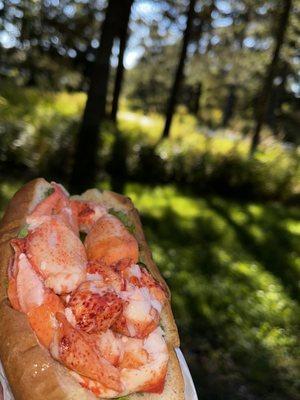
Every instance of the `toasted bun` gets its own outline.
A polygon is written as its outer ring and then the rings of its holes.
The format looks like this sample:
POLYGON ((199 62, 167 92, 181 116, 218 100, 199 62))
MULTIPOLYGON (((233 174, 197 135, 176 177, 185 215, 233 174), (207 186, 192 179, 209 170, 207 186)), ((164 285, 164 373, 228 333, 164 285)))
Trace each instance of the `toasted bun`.
MULTIPOLYGON (((16 400, 94 400, 99 399, 88 390, 82 388, 72 376, 67 369, 53 359, 46 350, 39 345, 35 336, 27 321, 27 316, 11 308, 7 296, 7 269, 13 252, 9 241, 16 236, 25 222, 26 217, 44 197, 45 194, 50 187, 49 183, 41 178, 32 181, 21 188, 13 197, 6 210, 0 225, 0 319, 1 323, 0 332, 0 357, 14 396, 16 400)), ((180 344, 177 330, 169 302, 162 312, 162 323, 168 345, 170 349, 170 358, 164 392, 160 394, 134 394, 125 397, 131 400, 140 399, 154 400, 158 399, 167 400, 184 400, 184 385, 180 366, 174 348, 180 344)), ((85 192, 81 199, 105 202, 110 207, 126 212, 135 227, 135 233, 140 249, 141 259, 156 279, 166 286, 164 281, 152 259, 151 253, 145 239, 139 217, 130 199, 112 192, 106 191, 102 193, 94 189, 85 192)))

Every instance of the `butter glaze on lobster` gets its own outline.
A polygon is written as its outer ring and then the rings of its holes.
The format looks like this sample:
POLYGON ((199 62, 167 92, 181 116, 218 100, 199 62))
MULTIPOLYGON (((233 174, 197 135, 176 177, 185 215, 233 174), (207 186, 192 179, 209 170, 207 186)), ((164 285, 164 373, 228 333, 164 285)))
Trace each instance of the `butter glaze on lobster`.
POLYGON ((74 388, 79 383, 87 398, 114 398, 131 394, 129 398, 135 398, 135 393, 141 393, 148 398, 182 399, 183 393, 182 376, 172 347, 177 345, 178 337, 169 304, 169 294, 163 279, 157 280, 158 272, 156 266, 150 273, 145 266, 137 264, 142 254, 140 232, 130 233, 120 219, 110 213, 111 206, 124 207, 118 195, 107 192, 90 191, 80 198, 71 199, 63 187, 55 183, 48 185, 47 195, 28 212, 18 235, 9 241, 13 251, 8 268, 8 284, 7 293, 11 307, 25 316, 41 347, 66 370, 74 388), (170 388, 173 372, 170 367, 175 371, 178 383, 170 388), (87 235, 82 243, 79 237, 81 231, 87 235), (159 326, 164 319, 164 333, 159 326))

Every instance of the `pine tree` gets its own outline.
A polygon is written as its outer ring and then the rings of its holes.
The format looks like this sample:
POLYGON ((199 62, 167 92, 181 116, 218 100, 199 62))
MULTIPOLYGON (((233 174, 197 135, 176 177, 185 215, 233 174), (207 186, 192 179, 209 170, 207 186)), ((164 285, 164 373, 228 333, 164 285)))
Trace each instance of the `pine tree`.
POLYGON ((81 125, 78 135, 75 152, 73 169, 70 182, 72 192, 79 192, 94 185, 97 174, 97 158, 100 142, 100 127, 105 115, 109 76, 110 72, 110 60, 114 39, 118 33, 123 14, 122 11, 123 0, 110 0, 108 4, 104 21, 102 25, 100 40, 100 46, 96 54, 96 58, 91 75, 89 88, 85 108, 81 125))
POLYGON ((113 97, 112 101, 112 105, 110 117, 112 121, 116 121, 119 105, 119 101, 124 75, 124 55, 126 48, 128 37, 128 25, 130 16, 131 8, 133 0, 123 0, 122 11, 123 15, 121 19, 121 24, 118 36, 119 40, 119 46, 118 63, 114 85, 113 97))
POLYGON ((280 53, 284 40, 289 18, 289 16, 292 4, 292 0, 283 0, 282 11, 278 23, 278 28, 276 32, 275 44, 271 60, 267 68, 263 84, 262 89, 258 98, 256 114, 256 124, 255 129, 252 140, 250 149, 250 153, 252 156, 255 152, 260 141, 260 135, 261 129, 265 121, 267 111, 270 99, 271 89, 272 91, 273 82, 279 58, 280 58, 280 53))
POLYGON ((183 38, 182 47, 179 60, 169 98, 167 107, 165 124, 162 136, 164 138, 169 136, 172 121, 175 110, 177 98, 178 93, 183 76, 187 53, 187 49, 190 39, 192 31, 193 21, 195 14, 195 5, 197 0, 190 0, 189 8, 188 10, 186 26, 183 38))

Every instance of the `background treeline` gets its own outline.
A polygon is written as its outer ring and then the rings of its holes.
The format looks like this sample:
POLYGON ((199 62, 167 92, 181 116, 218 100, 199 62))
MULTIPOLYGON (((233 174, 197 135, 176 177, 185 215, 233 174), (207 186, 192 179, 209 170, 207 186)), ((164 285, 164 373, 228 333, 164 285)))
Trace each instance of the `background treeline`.
MULTIPOLYGON (((1 123, 0 131, 2 170, 10 169, 53 175, 53 169, 48 166, 56 163, 58 177, 70 182, 73 189, 80 190, 94 182, 97 178, 110 175, 118 181, 127 179, 166 182, 172 181, 192 185, 198 191, 206 190, 230 194, 264 198, 286 198, 297 193, 299 129, 300 116, 299 53, 299 0, 266 1, 246 0, 197 0, 186 1, 164 0, 111 0, 107 2, 100 0, 46 0, 39 2, 31 0, 2 0, 0 4, 0 72, 2 80, 1 123), (73 115, 64 115, 65 104, 61 104, 53 118, 46 118, 46 110, 37 116, 35 100, 43 99, 48 104, 53 91, 87 92, 88 96, 85 108, 83 98, 73 115), (131 69, 124 71, 124 56, 127 52, 131 69), (67 167, 61 170, 59 153, 63 154, 67 167), (108 131, 111 135, 109 151, 104 144, 108 131), (130 132, 119 128, 126 119, 130 132), (153 124, 148 124, 141 114, 148 115, 153 124), (46 153, 40 163, 41 149, 46 153), (54 128, 56 132, 55 140, 51 133, 54 128), (16 86, 27 89, 19 92, 16 86)), ((75 101, 65 95, 66 102, 75 101)))
MULTIPOLYGON (((213 127, 226 126, 234 119, 244 119, 243 128, 246 133, 251 126, 252 112, 272 49, 282 2, 275 1, 231 0, 213 1, 207 0, 198 2, 193 20, 186 58, 185 79, 178 97, 178 103, 185 106, 206 124, 213 127)), ((87 82, 99 43, 99 28, 104 18, 105 1, 46 1, 38 2, 27 0, 21 2, 7 0, 2 2, 0 28, 2 32, 1 63, 1 76, 14 78, 16 83, 31 86, 37 85, 53 89, 83 90, 87 88, 87 82)), ((135 47, 141 56, 135 67, 131 69, 125 82, 125 93, 130 106, 147 112, 152 111, 164 112, 178 59, 181 42, 181 33, 185 30, 187 1, 146 1, 137 0, 133 3, 130 26, 131 48, 135 47)), ((299 141, 295 128, 300 118, 295 112, 299 106, 299 54, 299 5, 295 0, 288 29, 273 83, 271 100, 266 121, 276 135, 282 130, 290 141, 299 141)), ((118 49, 118 38, 113 53, 115 66, 118 49)))

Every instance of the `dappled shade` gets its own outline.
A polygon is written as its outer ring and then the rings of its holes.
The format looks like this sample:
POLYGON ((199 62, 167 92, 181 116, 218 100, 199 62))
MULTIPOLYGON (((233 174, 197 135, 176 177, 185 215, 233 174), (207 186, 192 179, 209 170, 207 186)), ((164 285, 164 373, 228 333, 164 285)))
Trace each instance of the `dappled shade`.
POLYGON ((247 202, 243 204, 214 197, 198 199, 182 193, 173 187, 147 187, 136 185, 128 185, 126 190, 141 211, 147 237, 154 252, 154 257, 162 270, 171 288, 174 308, 182 339, 182 346, 191 365, 201 399, 258 399, 297 398, 297 356, 299 349, 299 306, 300 292, 298 284, 300 259, 297 250, 299 246, 300 212, 294 208, 286 209, 279 205, 264 205, 247 202))

